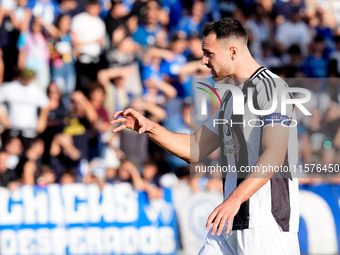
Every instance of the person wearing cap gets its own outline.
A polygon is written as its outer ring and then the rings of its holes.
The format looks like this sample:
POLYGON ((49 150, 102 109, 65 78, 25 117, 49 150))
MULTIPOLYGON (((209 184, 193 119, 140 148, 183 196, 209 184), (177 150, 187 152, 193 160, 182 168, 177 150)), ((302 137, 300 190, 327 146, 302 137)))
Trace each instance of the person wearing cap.
POLYGON ((4 128, 9 130, 11 132, 8 132, 11 136, 20 137, 23 143, 24 149, 28 148, 32 140, 45 130, 47 122, 49 99, 41 89, 35 82, 35 71, 28 69, 24 69, 20 75, 20 79, 9 83, 0 87, 0 105, 3 104, 7 106, 7 115, 3 114, 0 114, 0 121, 4 128), (38 115, 38 109, 40 109, 40 113, 38 115))

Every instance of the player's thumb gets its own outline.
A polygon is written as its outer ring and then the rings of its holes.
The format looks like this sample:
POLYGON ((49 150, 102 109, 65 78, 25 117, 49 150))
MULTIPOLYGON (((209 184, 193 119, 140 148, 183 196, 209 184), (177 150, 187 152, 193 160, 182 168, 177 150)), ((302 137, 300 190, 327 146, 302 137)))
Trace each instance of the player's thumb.
POLYGON ((139 130, 138 133, 141 134, 145 132, 145 127, 142 125, 139 130))

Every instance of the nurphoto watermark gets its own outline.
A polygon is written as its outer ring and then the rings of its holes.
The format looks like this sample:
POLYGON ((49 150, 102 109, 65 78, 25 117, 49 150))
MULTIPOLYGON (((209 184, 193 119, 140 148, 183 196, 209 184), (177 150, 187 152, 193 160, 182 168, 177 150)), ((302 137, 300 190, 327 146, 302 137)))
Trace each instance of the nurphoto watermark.
POLYGON ((275 173, 274 177, 297 178, 330 178, 340 177, 340 156, 339 152, 340 136, 336 137, 336 133, 340 133, 340 79, 294 78, 290 79, 270 78, 245 79, 244 83, 235 85, 230 78, 216 84, 209 78, 196 78, 192 79, 191 110, 191 123, 195 123, 197 128, 202 125, 211 132, 215 133, 214 139, 208 140, 209 146, 215 146, 217 151, 203 159, 200 155, 201 151, 191 147, 191 158, 198 159, 197 163, 191 164, 190 173, 191 177, 214 176, 231 177, 266 177, 268 172, 275 173), (263 129, 278 126, 289 128, 289 137, 287 146, 287 151, 282 165, 261 165, 257 161, 263 152, 262 141, 263 129))

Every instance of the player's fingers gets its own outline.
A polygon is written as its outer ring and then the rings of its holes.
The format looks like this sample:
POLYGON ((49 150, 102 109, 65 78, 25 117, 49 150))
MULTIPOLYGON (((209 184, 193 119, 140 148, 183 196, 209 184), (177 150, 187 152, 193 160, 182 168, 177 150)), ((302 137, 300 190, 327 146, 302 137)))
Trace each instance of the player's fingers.
POLYGON ((124 114, 125 116, 129 114, 135 118, 135 119, 139 120, 141 116, 139 113, 131 108, 130 108, 126 110, 125 109, 124 114))
POLYGON ((211 224, 215 218, 217 213, 216 214, 215 209, 210 215, 207 220, 206 227, 206 229, 209 229, 211 225, 211 224))
POLYGON ((223 228, 225 224, 226 218, 224 217, 223 216, 218 227, 217 235, 220 236, 223 230, 223 228))
POLYGON ((114 119, 118 117, 118 116, 123 114, 124 111, 118 111, 114 113, 113 117, 114 119))
POLYGON ((127 127, 124 123, 124 125, 122 125, 112 130, 113 134, 114 133, 118 132, 126 128, 127 127))
POLYGON ((122 117, 123 118, 119 118, 112 121, 109 123, 114 124, 119 123, 126 122, 126 118, 122 117))
POLYGON ((227 219, 227 225, 226 232, 228 235, 231 229, 231 227, 232 219, 227 219))
POLYGON ((214 221, 213 226, 211 230, 211 235, 214 235, 217 229, 217 228, 219 225, 221 218, 221 217, 216 218, 218 217, 216 217, 214 221))
POLYGON ((123 114, 125 116, 129 114, 132 114, 130 115, 135 116, 136 112, 136 111, 131 108, 129 108, 125 110, 123 114))

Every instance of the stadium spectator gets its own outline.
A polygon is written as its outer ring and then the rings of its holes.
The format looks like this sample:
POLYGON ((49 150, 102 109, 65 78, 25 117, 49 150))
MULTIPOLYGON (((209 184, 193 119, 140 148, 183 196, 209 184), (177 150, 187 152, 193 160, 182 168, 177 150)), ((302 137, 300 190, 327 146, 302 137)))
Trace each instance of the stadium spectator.
POLYGON ((19 50, 18 61, 18 66, 21 70, 26 69, 31 69, 35 71, 36 75, 36 81, 40 88, 45 91, 49 83, 50 79, 49 61, 50 55, 46 39, 43 33, 43 29, 42 22, 41 18, 33 17, 30 22, 30 14, 25 19, 21 33, 18 39, 17 46, 19 50))
POLYGON ((331 28, 332 29, 336 29, 337 23, 336 13, 334 4, 329 0, 324 0, 323 2, 311 0, 305 0, 306 6, 306 14, 307 18, 311 20, 313 23, 313 20, 317 20, 319 15, 321 11, 323 15, 323 21, 324 25, 331 28))
POLYGON ((49 40, 49 45, 51 54, 50 58, 51 62, 51 72, 52 80, 57 84, 62 95, 62 100, 65 107, 68 107, 70 100, 70 94, 75 90, 76 80, 75 61, 74 56, 74 52, 72 44, 70 31, 71 19, 70 15, 59 15, 55 23, 56 25, 51 24, 43 23, 44 28, 48 31, 51 37, 49 40))
POLYGON ((36 181, 36 184, 40 187, 46 187, 47 185, 55 183, 56 177, 56 176, 52 168, 48 167, 50 166, 43 165, 41 168, 41 172, 36 181))
POLYGON ((105 44, 105 24, 99 16, 100 12, 100 3, 96 0, 89 0, 86 6, 86 12, 83 12, 73 17, 71 25, 72 38, 72 42, 74 46, 77 59, 76 65, 77 77, 76 88, 81 91, 86 95, 88 95, 88 90, 91 83, 97 79, 97 72, 103 67, 102 55, 102 51, 105 44))
POLYGON ((75 146, 81 153, 81 158, 86 160, 90 159, 89 149, 90 135, 90 131, 98 119, 98 116, 96 111, 89 101, 81 91, 75 91, 71 96, 70 113, 64 118, 63 123, 64 124, 62 133, 72 136, 72 139, 75 146))
POLYGON ((30 7, 32 8, 32 13, 34 17, 38 17, 41 18, 42 22, 48 24, 52 24, 54 21, 57 15, 58 9, 58 5, 57 1, 53 0, 40 0, 34 2, 34 6, 30 7))
POLYGON ((133 64, 137 59, 141 49, 140 45, 132 39, 127 28, 122 25, 116 28, 112 33, 111 37, 111 43, 110 47, 107 51, 106 56, 108 62, 109 68, 120 67, 133 64))
POLYGON ((22 184, 25 184, 34 185, 35 183, 36 178, 39 174, 41 167, 41 158, 43 154, 44 150, 44 143, 42 139, 38 137, 34 139, 33 139, 29 147, 25 153, 23 154, 14 170, 18 177, 21 181, 22 184))
POLYGON ((151 0, 147 2, 146 7, 145 23, 138 26, 137 30, 132 34, 133 39, 137 42, 142 46, 153 46, 166 47, 168 44, 167 39, 167 35, 161 24, 161 20, 160 16, 161 10, 160 6, 157 1, 151 0))
POLYGON ((184 90, 184 94, 189 96, 193 95, 192 86, 191 84, 192 78, 208 78, 210 74, 209 69, 205 66, 201 65, 202 52, 201 48, 202 42, 201 38, 197 35, 194 35, 190 37, 188 42, 189 48, 188 62, 181 67, 179 74, 179 80, 182 85, 184 90))
POLYGON ((269 41, 265 41, 261 43, 261 49, 262 53, 258 58, 254 57, 260 65, 264 66, 270 69, 273 68, 282 66, 282 62, 281 59, 273 54, 273 46, 271 42, 269 41))
POLYGON ((278 26, 276 32, 276 43, 278 48, 281 52, 285 52, 291 45, 295 44, 299 45, 303 53, 303 56, 306 56, 308 47, 308 45, 311 41, 311 36, 309 28, 307 24, 303 21, 299 12, 295 10, 290 14, 290 19, 285 21, 278 26))
POLYGON ((126 154, 120 149, 120 136, 115 134, 112 134, 109 129, 102 137, 102 141, 106 144, 103 155, 102 156, 104 159, 107 170, 107 178, 109 182, 112 182, 113 180, 116 176, 118 167, 119 167, 120 163, 120 161, 126 158, 126 154))
MULTIPOLYGON (((220 17, 216 19, 227 17, 231 17, 234 11, 239 8, 239 9, 246 10, 246 8, 244 2, 245 1, 227 0, 218 0, 217 3, 217 7, 220 13, 220 17)), ((208 2, 207 0, 206 2, 208 2)))
POLYGON ((163 197, 163 193, 160 184, 158 169, 156 163, 149 159, 143 165, 142 175, 144 183, 144 189, 148 195, 148 199, 151 200, 158 199, 163 197))
MULTIPOLYGON (((128 32, 135 31, 137 27, 138 18, 135 15, 136 10, 132 10, 126 1, 117 0, 113 0, 112 3, 111 9, 109 13, 106 17, 105 19, 106 31, 110 39, 111 42, 112 40, 113 34, 114 32, 117 28, 122 26, 128 28, 128 32)), ((138 8, 139 8, 143 7, 145 3, 141 1, 137 1, 134 3, 138 4, 138 8)))
POLYGON ((76 182, 76 177, 74 173, 70 171, 65 171, 62 175, 60 179, 60 184, 64 185, 67 184, 71 184, 76 182))
MULTIPOLYGON (((315 30, 316 35, 323 37, 325 41, 325 47, 326 45, 325 52, 324 51, 326 57, 327 56, 331 53, 334 48, 333 34, 335 31, 335 27, 332 27, 326 22, 325 13, 322 8, 318 8, 315 15, 316 19, 315 30)), ((313 27, 313 25, 310 26, 313 27)))
POLYGON ((114 31, 110 48, 106 51, 106 56, 108 63, 108 68, 100 70, 97 76, 100 83, 104 85, 106 93, 106 97, 104 103, 104 105, 108 112, 112 115, 114 109, 122 109, 126 107, 130 100, 129 98, 132 97, 140 96, 142 92, 142 87, 138 63, 137 62, 141 59, 144 54, 138 43, 134 42, 128 31, 124 26, 120 26, 114 31))
POLYGON ((98 82, 104 85, 105 92, 105 96, 103 104, 104 107, 111 116, 114 110, 118 110, 123 109, 129 104, 129 97, 130 95, 127 90, 125 85, 129 75, 131 75, 136 71, 128 66, 123 67, 113 68, 107 69, 103 69, 98 72, 98 82))
POLYGON ((6 151, 0 150, 0 187, 7 187, 10 182, 17 181, 18 179, 17 175, 16 175, 15 171, 11 170, 8 169, 6 163, 8 159, 8 154, 6 151))
POLYGON ((120 162, 110 160, 110 161, 105 160, 106 170, 105 178, 107 183, 114 183, 117 177, 118 170, 120 162))
POLYGON ((276 1, 276 3, 274 5, 274 12, 276 16, 276 23, 279 24, 287 20, 291 17, 292 13, 297 12, 303 13, 305 11, 306 7, 305 1, 303 0, 289 0, 287 1, 276 1))
POLYGON ((43 164, 49 164, 50 153, 50 149, 52 141, 55 135, 59 132, 62 127, 64 118, 66 117, 68 108, 65 107, 61 100, 61 94, 57 85, 52 82, 47 89, 47 95, 49 99, 49 103, 48 107, 49 111, 46 130, 41 134, 41 136, 45 143, 45 149, 43 157, 43 164))
POLYGON ((328 73, 327 72, 327 67, 328 65, 327 60, 324 56, 325 44, 324 38, 321 36, 317 35, 314 39, 310 47, 310 53, 305 60, 303 66, 303 71, 307 78, 326 78, 328 73))
POLYGON ((187 58, 188 62, 193 61, 200 61, 201 57, 203 56, 201 48, 202 43, 201 36, 198 35, 200 34, 192 34, 188 39, 188 48, 189 54, 188 52, 187 58))
POLYGON ((75 175, 77 172, 81 157, 81 151, 76 148, 74 144, 70 135, 60 133, 54 136, 53 140, 50 147, 50 166, 53 170, 56 176, 56 182, 62 182, 62 177, 65 172, 71 172, 75 175))
POLYGON ((245 23, 245 27, 251 32, 252 36, 250 47, 251 52, 255 59, 259 59, 263 53, 263 43, 267 42, 272 40, 273 36, 273 26, 270 20, 269 16, 264 8, 261 4, 254 4, 254 13, 248 19, 245 23))
POLYGON ((28 15, 30 15, 30 9, 26 8, 27 0, 12 0, 8 1, 4 1, 0 6, 0 47, 2 50, 4 65, 4 72, 3 77, 5 81, 10 81, 13 77, 13 73, 14 69, 17 64, 18 56, 18 50, 16 46, 19 35, 21 30, 23 26, 23 22, 28 15))
POLYGON ((97 157, 103 157, 106 145, 103 141, 102 136, 108 131, 110 126, 108 112, 103 108, 103 104, 105 96, 105 91, 104 86, 96 82, 91 85, 89 92, 89 101, 96 111, 98 117, 91 131, 90 146, 90 158, 97 157))
MULTIPOLYGON (((160 52, 155 54, 146 54, 144 61, 144 65, 142 69, 142 76, 144 88, 144 93, 143 98, 147 101, 154 104, 159 105, 165 105, 168 100, 176 97, 177 93, 176 89, 170 84, 162 79, 160 67, 161 59, 160 55, 163 53, 164 54, 170 53, 171 58, 174 56, 171 53, 164 50, 160 52)), ((148 52, 152 53, 153 49, 148 52)))
POLYGON ((103 189, 105 185, 106 171, 106 169, 105 164, 103 160, 99 158, 95 158, 89 162, 89 169, 88 173, 84 176, 83 181, 83 183, 88 184, 93 184, 93 183, 98 185, 100 189, 103 189))
POLYGON ((16 167, 23 152, 23 148, 21 140, 17 137, 13 137, 9 135, 7 136, 5 135, 6 138, 7 139, 2 141, 4 150, 8 153, 8 158, 6 164, 7 168, 11 170, 14 170, 16 167))
POLYGON ((72 17, 77 14, 78 1, 79 2, 81 1, 71 0, 60 0, 60 2, 58 10, 59 15, 70 15, 72 17))
POLYGON ((179 23, 178 28, 179 31, 183 31, 186 35, 186 37, 190 37, 193 34, 200 34, 203 25, 207 20, 205 15, 204 6, 204 2, 200 0, 195 0, 192 6, 191 13, 191 14, 182 18, 179 23))
POLYGON ((144 183, 136 166, 133 162, 134 161, 127 160, 123 160, 125 161, 122 161, 120 166, 118 170, 118 175, 116 179, 115 178, 115 183, 130 183, 133 187, 135 189, 139 191, 145 190, 144 189, 144 183))
POLYGON ((163 59, 160 65, 160 70, 162 79, 170 84, 175 87, 177 91, 177 95, 180 99, 190 95, 185 94, 185 91, 182 84, 180 83, 179 76, 180 71, 183 66, 187 61, 186 56, 185 58, 184 52, 187 46, 187 40, 179 33, 172 36, 170 44, 170 50, 175 54, 172 60, 163 59))
POLYGON ((325 89, 323 88, 325 79, 315 78, 313 79, 307 79, 303 81, 305 82, 304 87, 307 89, 311 92, 311 99, 303 105, 312 113, 312 114, 311 118, 310 118, 306 116, 302 121, 302 122, 305 126, 306 127, 316 131, 317 130, 318 130, 321 125, 321 121, 314 121, 316 122, 311 121, 314 117, 316 118, 323 118, 323 117, 331 103, 331 100, 329 95, 325 89), (313 115, 314 112, 314 116, 313 115))
POLYGON ((30 141, 45 130, 47 122, 47 118, 49 111, 48 106, 49 102, 48 98, 36 84, 34 71, 26 69, 20 73, 20 81, 14 81, 0 87, 0 104, 6 104, 8 110, 7 115, 0 116, 0 120, 2 120, 2 124, 5 128, 10 130, 10 136, 19 136, 22 140, 25 151, 29 146, 30 141), (38 109, 40 109, 40 112, 38 116, 38 109))
POLYGON ((283 61, 285 64, 284 71, 285 69, 285 76, 290 78, 295 77, 299 77, 304 76, 302 72, 303 60, 300 47, 296 44, 294 44, 288 48, 288 54, 287 54, 283 56, 283 61))

